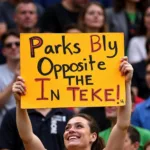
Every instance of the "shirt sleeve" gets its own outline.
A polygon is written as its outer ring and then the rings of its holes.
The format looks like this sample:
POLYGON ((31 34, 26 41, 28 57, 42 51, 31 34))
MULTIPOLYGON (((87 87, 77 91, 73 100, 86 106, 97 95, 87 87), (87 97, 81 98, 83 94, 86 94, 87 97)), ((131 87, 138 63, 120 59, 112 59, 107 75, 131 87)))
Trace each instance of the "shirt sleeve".
POLYGON ((19 140, 21 145, 21 140, 18 133, 16 125, 15 116, 15 111, 13 112, 7 112, 6 115, 5 115, 1 125, 0 132, 0 149, 9 149, 13 150, 17 149, 17 142, 18 144, 19 140), (12 116, 14 113, 14 117, 12 116))

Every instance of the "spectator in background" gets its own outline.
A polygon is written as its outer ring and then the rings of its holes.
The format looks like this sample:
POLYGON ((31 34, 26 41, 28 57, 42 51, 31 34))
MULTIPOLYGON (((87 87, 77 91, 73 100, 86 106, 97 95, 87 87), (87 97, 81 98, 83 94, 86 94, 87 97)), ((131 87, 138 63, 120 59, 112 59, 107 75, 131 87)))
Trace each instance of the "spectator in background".
POLYGON ((87 32, 91 33, 98 32, 105 32, 106 30, 106 25, 105 21, 106 21, 104 8, 103 7, 100 3, 96 2, 91 2, 87 4, 82 10, 79 16, 79 20, 78 23, 79 29, 83 32, 87 32))
MULTIPOLYGON (((148 130, 146 130, 142 128, 137 127, 133 126, 135 127, 130 127, 128 130, 128 134, 126 135, 126 139, 124 145, 124 149, 122 150, 143 150, 143 148, 146 142, 150 140, 150 131, 148 130), (139 135, 140 133, 140 137, 139 139, 139 135), (137 132, 138 130, 138 134, 137 132), (135 149, 132 149, 133 148, 135 149)), ((109 128, 99 133, 99 136, 103 138, 106 144, 107 142, 111 132, 112 127, 113 128, 117 121, 117 107, 106 107, 105 110, 106 116, 111 122, 111 128, 109 128)))
MULTIPOLYGON (((150 114, 149 116, 150 112, 150 98, 148 98, 143 102, 141 103, 136 106, 131 118, 131 123, 136 126, 143 127, 141 128, 149 129, 150 131, 150 114)), ((150 60, 148 60, 146 66, 146 82, 149 89, 150 87, 150 60)))
POLYGON ((125 36, 125 47, 127 51, 127 49, 128 43, 131 38, 137 34, 137 32, 138 26, 141 21, 142 16, 141 12, 143 11, 144 3, 146 6, 147 0, 114 0, 114 7, 112 8, 107 9, 106 12, 107 17, 106 17, 108 25, 109 31, 112 32, 124 32, 125 36))
POLYGON ((12 85, 15 80, 16 80, 16 76, 20 75, 19 74, 19 70, 20 52, 19 53, 20 44, 19 33, 12 31, 11 31, 4 34, 1 39, 3 46, 2 52, 3 54, 6 58, 6 63, 2 65, 0 65, 0 124, 1 124, 3 117, 7 110, 11 109, 11 108, 15 107, 15 102, 14 97, 12 94, 12 85))
POLYGON ((88 1, 89 0, 62 0, 62 2, 48 8, 47 9, 43 15, 40 21, 41 29, 42 32, 50 32, 61 33, 63 32, 65 27, 73 23, 77 23, 77 19, 78 19, 79 12, 85 5, 88 1))
POLYGON ((128 51, 128 55, 130 63, 134 64, 135 63, 139 62, 146 59, 147 57, 146 49, 145 46, 147 37, 150 37, 150 3, 146 8, 144 12, 143 19, 142 19, 139 31, 139 35, 131 39, 130 43, 129 44, 128 51))
POLYGON ((17 30, 21 33, 29 33, 34 32, 34 33, 39 31, 36 25, 37 25, 38 19, 37 9, 36 5, 32 2, 21 2, 17 4, 15 14, 14 20, 16 24, 17 30))
MULTIPOLYGON (((34 134, 36 134, 40 139, 47 150, 62 150, 64 146, 63 137, 64 130, 67 123, 69 119, 73 116, 73 112, 66 109, 62 109, 56 108, 54 109, 32 109, 28 110, 29 117, 30 117, 34 134)), ((4 117, 0 130, 0 150, 23 150, 24 148, 22 140, 21 140, 17 129, 16 122, 16 108, 9 110, 4 117)))
POLYGON ((0 22, 0 64, 4 64, 6 60, 5 59, 5 58, 2 53, 2 47, 1 38, 3 34, 7 32, 7 26, 5 22, 1 21, 0 22))
MULTIPOLYGON (((146 69, 146 64, 149 59, 150 61, 150 38, 148 38, 145 45, 146 49, 145 47, 146 51, 146 58, 139 62, 134 64, 133 65, 134 70, 132 82, 132 88, 135 95, 140 97, 144 99, 147 99, 149 96, 150 90, 147 86, 145 79, 146 69)), ((136 48, 136 45, 135 46, 136 48)))
POLYGON ((146 143, 144 147, 144 150, 150 150, 150 141, 146 143))
POLYGON ((140 137, 139 133, 134 127, 130 126, 128 129, 124 143, 124 145, 123 150, 138 150, 140 142, 140 137))
MULTIPOLYGON (((20 1, 21 0, 7 0, 7 1, 0 3, 0 20, 4 21, 4 23, 5 21, 8 27, 8 29, 15 29, 16 27, 16 25, 14 19, 15 10, 17 5, 20 1)), ((40 18, 44 11, 43 7, 38 4, 36 4, 38 12, 38 17, 40 18)), ((23 0, 20 2, 29 2, 29 1, 31 2, 32 0, 23 0)))

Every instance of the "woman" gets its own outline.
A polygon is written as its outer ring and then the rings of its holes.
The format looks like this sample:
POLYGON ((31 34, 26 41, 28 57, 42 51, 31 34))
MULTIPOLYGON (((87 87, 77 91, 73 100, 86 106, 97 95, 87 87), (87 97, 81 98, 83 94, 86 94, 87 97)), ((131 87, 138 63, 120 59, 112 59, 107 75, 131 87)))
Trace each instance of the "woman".
POLYGON ((140 27, 139 31, 139 35, 131 39, 130 43, 129 44, 128 50, 129 62, 133 64, 136 63, 137 63, 146 59, 147 59, 147 55, 148 56, 146 52, 146 41, 149 36, 150 38, 150 5, 147 5, 146 9, 145 9, 142 21, 140 27))
MULTIPOLYGON (((92 119, 91 119, 85 115, 80 114, 78 115, 73 117, 73 118, 69 120, 64 133, 64 140, 65 146, 67 150, 103 150, 104 146, 102 141, 98 137, 98 131, 97 127, 92 119)), ((127 131, 128 128, 130 124, 131 106, 131 92, 130 94, 131 89, 130 89, 133 72, 132 66, 127 62, 127 57, 123 57, 125 58, 121 59, 120 68, 119 68, 122 75, 125 76, 126 86, 126 97, 127 101, 125 106, 119 107, 118 114, 117 122, 113 129, 112 130, 110 137, 106 146, 104 150, 121 150, 123 147, 124 142, 127 131)), ((26 150, 45 150, 44 146, 43 145, 36 135, 34 135, 28 115, 26 110, 20 108, 20 95, 25 95, 26 91, 24 80, 20 77, 19 76, 17 80, 14 84, 12 89, 14 93, 16 100, 16 112, 17 110, 16 117, 18 130, 21 138, 24 144, 26 150)))
POLYGON ((129 40, 134 36, 138 34, 137 33, 138 25, 140 24, 142 16, 141 12, 143 12, 143 9, 146 4, 148 0, 114 0, 114 3, 113 8, 110 8, 106 10, 106 16, 108 27, 110 32, 124 32, 125 36, 125 41, 126 51, 127 49, 129 40))
POLYGON ((96 2, 91 2, 87 4, 84 8, 79 15, 79 17, 78 24, 79 28, 81 31, 86 33, 87 32, 93 33, 94 32, 105 32, 106 30, 105 15, 104 8, 100 3, 96 2))

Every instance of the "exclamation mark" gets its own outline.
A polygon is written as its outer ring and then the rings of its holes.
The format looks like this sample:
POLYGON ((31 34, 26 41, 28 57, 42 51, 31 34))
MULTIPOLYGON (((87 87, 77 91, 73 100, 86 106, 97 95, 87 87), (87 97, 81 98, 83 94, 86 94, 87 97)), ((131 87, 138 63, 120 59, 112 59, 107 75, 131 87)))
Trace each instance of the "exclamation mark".
POLYGON ((119 104, 120 94, 120 85, 117 85, 117 90, 116 95, 117 93, 116 97, 117 95, 117 104, 119 104))

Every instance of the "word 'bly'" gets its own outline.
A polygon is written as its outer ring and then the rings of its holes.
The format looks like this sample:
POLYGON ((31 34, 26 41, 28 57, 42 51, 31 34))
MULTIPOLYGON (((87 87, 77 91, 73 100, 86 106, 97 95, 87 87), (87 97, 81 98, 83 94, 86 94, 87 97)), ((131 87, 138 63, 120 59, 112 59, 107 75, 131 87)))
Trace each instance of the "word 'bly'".
MULTIPOLYGON (((69 42, 69 37, 66 41, 66 35, 62 35, 64 36, 61 36, 61 42, 60 44, 52 45, 46 45, 44 48, 44 53, 47 54, 56 54, 63 53, 64 55, 69 54, 69 55, 78 54, 82 51, 81 50, 79 42, 73 43, 69 42)), ((112 58, 116 56, 118 52, 118 48, 117 41, 111 41, 107 40, 105 35, 100 36, 98 35, 90 35, 89 37, 91 48, 90 46, 90 51, 93 52, 97 52, 101 50, 102 48, 105 51, 109 50, 111 51, 111 55, 109 56, 105 56, 108 58, 112 58), (114 51, 113 55, 112 52, 112 51, 114 51)), ((30 47, 30 55, 33 59, 35 56, 35 50, 38 49, 42 47, 44 42, 42 38, 38 36, 34 36, 30 38, 29 37, 30 47)), ((86 40, 85 43, 86 45, 86 40)))

